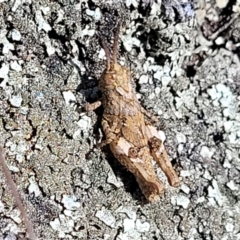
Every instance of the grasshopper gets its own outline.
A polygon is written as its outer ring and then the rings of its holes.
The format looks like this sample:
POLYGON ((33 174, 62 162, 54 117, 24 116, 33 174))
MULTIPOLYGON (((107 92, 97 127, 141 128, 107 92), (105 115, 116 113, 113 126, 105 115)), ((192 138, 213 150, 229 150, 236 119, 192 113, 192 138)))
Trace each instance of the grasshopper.
POLYGON ((103 105, 104 110, 102 120, 102 126, 106 139, 102 141, 99 145, 101 147, 109 144, 111 151, 121 164, 125 166, 128 170, 134 174, 142 192, 148 201, 155 202, 159 200, 159 195, 163 193, 165 189, 164 185, 156 176, 152 162, 152 158, 154 159, 166 175, 171 186, 177 187, 180 183, 179 179, 173 168, 157 130, 151 123, 158 120, 154 115, 147 111, 141 106, 131 85, 130 70, 126 67, 119 65, 117 61, 118 44, 120 28, 120 24, 118 24, 114 37, 114 41, 111 61, 110 52, 106 43, 102 37, 101 38, 107 61, 107 65, 100 78, 99 83, 99 88, 102 93, 102 99, 91 104, 87 103, 85 106, 86 111, 91 111, 103 105))

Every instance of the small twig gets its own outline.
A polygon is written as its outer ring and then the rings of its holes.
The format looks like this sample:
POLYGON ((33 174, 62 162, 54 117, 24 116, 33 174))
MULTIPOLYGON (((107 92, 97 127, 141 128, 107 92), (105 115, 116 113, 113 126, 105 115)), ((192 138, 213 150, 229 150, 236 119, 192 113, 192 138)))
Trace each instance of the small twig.
POLYGON ((16 186, 11 176, 11 174, 6 164, 4 153, 2 146, 0 146, 0 165, 2 166, 3 172, 5 176, 7 184, 11 191, 11 192, 16 204, 20 211, 22 215, 25 226, 30 239, 32 240, 36 240, 37 238, 35 234, 34 233, 32 224, 29 220, 29 219, 25 210, 19 194, 16 186))

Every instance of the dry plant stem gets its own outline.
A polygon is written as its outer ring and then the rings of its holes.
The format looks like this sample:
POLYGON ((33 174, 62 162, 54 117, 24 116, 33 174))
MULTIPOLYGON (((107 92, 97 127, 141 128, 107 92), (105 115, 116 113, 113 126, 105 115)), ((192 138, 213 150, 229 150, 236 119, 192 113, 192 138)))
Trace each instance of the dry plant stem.
POLYGON ((12 179, 11 174, 7 167, 4 155, 3 149, 0 145, 0 165, 2 166, 3 172, 5 176, 7 184, 11 191, 11 192, 16 204, 20 211, 22 215, 24 223, 26 227, 28 235, 31 240, 36 240, 37 238, 34 233, 33 229, 32 224, 29 220, 29 219, 25 210, 16 186, 13 180, 12 179))

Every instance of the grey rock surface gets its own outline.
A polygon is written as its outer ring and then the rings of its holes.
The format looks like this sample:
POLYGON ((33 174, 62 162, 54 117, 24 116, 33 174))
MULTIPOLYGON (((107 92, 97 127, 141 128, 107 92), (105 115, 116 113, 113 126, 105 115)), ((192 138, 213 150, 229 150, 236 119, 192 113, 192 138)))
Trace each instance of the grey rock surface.
MULTIPOLYGON (((35 1, 27 0, 0 0, 0 143, 6 151, 6 162, 18 189, 38 239, 101 239, 110 240, 165 239, 169 240, 184 239, 208 239, 235 240, 240 239, 240 64, 240 1, 199 1, 194 5, 192 1, 126 0, 89 1, 61 0, 56 1, 44 0, 35 1), (181 179, 180 188, 170 188, 163 173, 156 167, 157 174, 167 188, 159 202, 152 204, 146 202, 134 178, 113 156, 108 148, 96 149, 96 143, 101 137, 100 129, 101 109, 90 113, 83 112, 85 102, 94 102, 99 96, 97 81, 105 65, 105 55, 98 39, 99 32, 111 43, 113 30, 120 18, 122 22, 118 61, 130 68, 139 100, 144 107, 159 117, 158 129, 166 136, 165 144, 174 167, 181 179)), ((0 239, 27 239, 27 234, 20 213, 8 188, 2 171, 0 171, 0 239)))

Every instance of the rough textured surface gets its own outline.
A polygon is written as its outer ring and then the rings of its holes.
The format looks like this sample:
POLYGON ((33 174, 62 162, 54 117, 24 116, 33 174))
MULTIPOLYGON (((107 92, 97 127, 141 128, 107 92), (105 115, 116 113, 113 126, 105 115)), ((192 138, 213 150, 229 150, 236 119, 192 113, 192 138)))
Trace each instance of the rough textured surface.
MULTIPOLYGON (((124 1, 79 1, 61 0, 57 1, 3 0, 0 4, 0 142, 6 152, 6 160, 39 239, 171 239, 240 239, 240 152, 240 112, 239 108, 240 96, 239 52, 240 42, 240 2, 222 1, 198 1, 195 6, 186 1, 140 1, 134 0, 124 1), (94 146, 100 136, 99 131, 101 111, 86 113, 81 110, 86 101, 94 102, 98 95, 97 81, 104 67, 104 52, 98 43, 97 32, 101 31, 111 42, 111 32, 120 17, 123 23, 119 57, 119 63, 130 67, 138 97, 143 105, 159 117, 159 127, 167 137, 165 143, 175 169, 181 177, 181 186, 176 190, 169 186, 162 172, 157 169, 157 174, 168 189, 157 204, 146 204, 133 176, 114 159, 108 148, 97 150, 94 146)), ((26 231, 19 212, 7 187, 2 172, 0 172, 0 239, 26 239, 26 231)))

